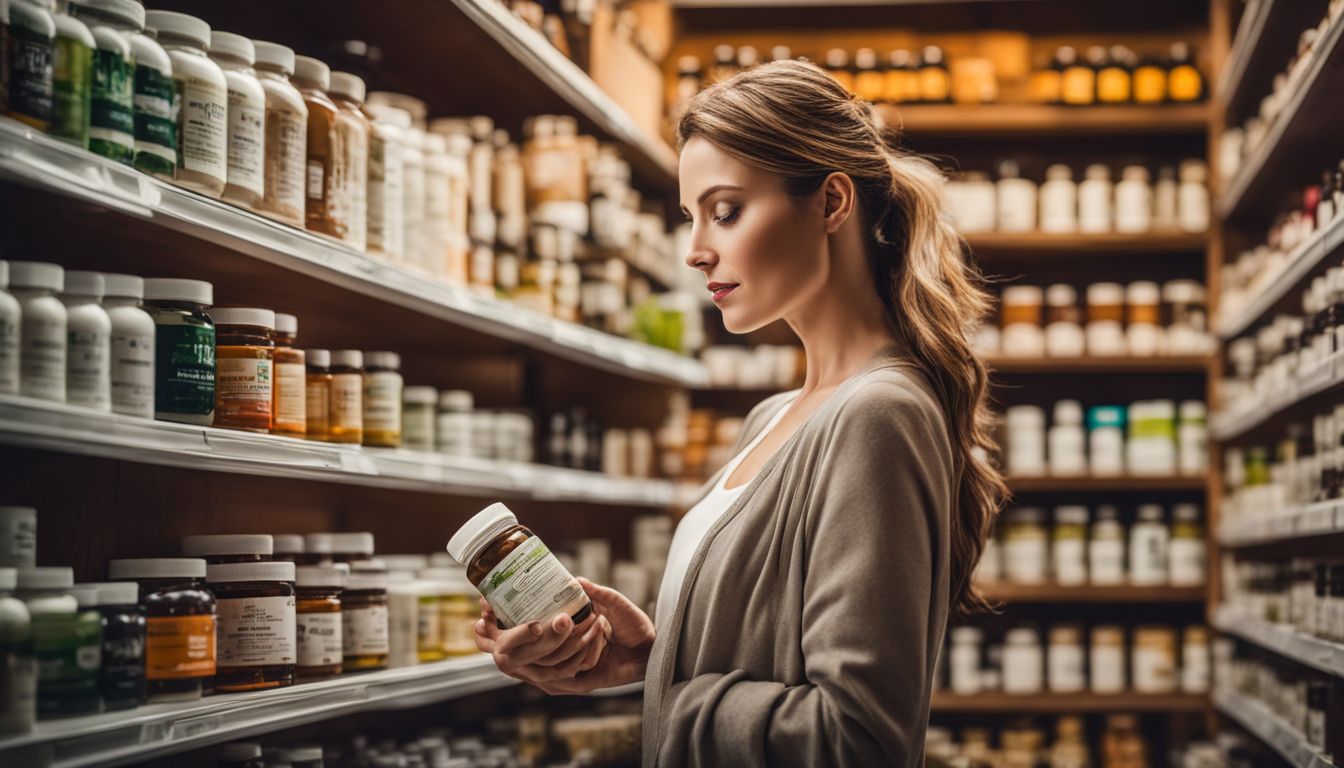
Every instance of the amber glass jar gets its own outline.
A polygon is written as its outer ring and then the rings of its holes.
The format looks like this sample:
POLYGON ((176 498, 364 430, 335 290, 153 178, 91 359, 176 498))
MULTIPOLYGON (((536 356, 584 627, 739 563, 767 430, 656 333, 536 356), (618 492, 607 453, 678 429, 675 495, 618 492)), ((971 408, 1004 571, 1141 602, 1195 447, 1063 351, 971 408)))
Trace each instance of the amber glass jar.
POLYGON ((346 221, 342 216, 339 183, 342 159, 337 144, 336 129, 337 107, 327 94, 330 84, 330 70, 325 63, 306 56, 295 56, 295 74, 290 80, 302 95, 308 110, 305 225, 308 230, 339 238, 346 235, 346 221))
POLYGON ((274 372, 272 426, 272 433, 304 438, 306 431, 306 367, 305 352, 294 348, 297 334, 297 318, 293 315, 277 313, 275 323, 273 366, 274 372))
POLYGON ((310 440, 325 441, 329 439, 330 401, 332 378, 330 367, 331 355, 329 351, 324 349, 311 349, 306 351, 306 385, 305 402, 306 426, 305 437, 310 440))
POLYGON ((198 535, 188 536, 183 539, 182 550, 184 556, 203 559, 210 565, 231 563, 264 562, 272 559, 274 548, 273 537, 268 534, 244 534, 240 535, 198 535))
POLYGON ((221 692, 251 691, 292 685, 295 681, 297 660, 296 626, 295 565, 287 562, 212 564, 207 568, 207 583, 216 596, 218 610, 218 660, 215 690, 221 692))
POLYGON ((275 314, 272 310, 252 308, 217 308, 211 311, 216 323, 216 401, 214 426, 258 432, 269 432, 272 425, 272 366, 274 347, 275 314))
POLYGON ((189 558, 112 560, 109 565, 109 576, 114 580, 132 580, 139 585, 139 599, 146 612, 145 672, 147 699, 151 702, 193 700, 202 696, 216 672, 216 656, 215 597, 203 584, 207 568, 205 560, 189 558))
POLYGON ((379 669, 387 667, 389 650, 387 575, 382 573, 363 571, 351 573, 342 596, 342 642, 343 664, 346 671, 379 669))
POLYGON ((348 578, 348 566, 339 564, 330 567, 314 566, 299 567, 296 572, 298 675, 302 681, 333 677, 342 674, 342 607, 341 594, 348 578))
POLYGON ((361 444, 363 437, 363 353, 358 350, 338 350, 331 353, 331 372, 330 401, 328 428, 328 442, 361 444))

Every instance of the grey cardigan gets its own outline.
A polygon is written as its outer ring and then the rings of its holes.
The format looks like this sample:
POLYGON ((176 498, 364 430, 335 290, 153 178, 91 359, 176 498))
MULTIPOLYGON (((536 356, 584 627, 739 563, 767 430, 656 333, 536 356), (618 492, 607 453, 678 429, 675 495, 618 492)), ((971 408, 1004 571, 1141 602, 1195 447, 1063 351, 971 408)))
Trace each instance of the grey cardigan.
MULTIPOLYGON (((706 536, 689 567, 676 607, 661 618, 646 675, 643 723, 643 766, 922 766, 932 680, 945 629, 949 599, 949 519, 953 503, 953 459, 944 413, 928 382, 913 363, 882 354, 838 389, 760 470, 745 492, 706 536)), ((762 429, 788 398, 780 394, 755 408, 746 421, 737 451, 762 429)))

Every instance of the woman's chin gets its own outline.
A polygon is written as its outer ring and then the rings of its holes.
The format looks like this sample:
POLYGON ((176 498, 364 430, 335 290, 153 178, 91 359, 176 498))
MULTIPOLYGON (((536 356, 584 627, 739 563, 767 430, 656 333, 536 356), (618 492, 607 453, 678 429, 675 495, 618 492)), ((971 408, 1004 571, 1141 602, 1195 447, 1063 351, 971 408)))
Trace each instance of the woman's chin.
POLYGON ((763 320, 759 318, 750 316, 743 312, 737 307, 725 308, 720 311, 724 327, 729 333, 736 335, 743 335, 756 331, 769 324, 772 320, 763 320))

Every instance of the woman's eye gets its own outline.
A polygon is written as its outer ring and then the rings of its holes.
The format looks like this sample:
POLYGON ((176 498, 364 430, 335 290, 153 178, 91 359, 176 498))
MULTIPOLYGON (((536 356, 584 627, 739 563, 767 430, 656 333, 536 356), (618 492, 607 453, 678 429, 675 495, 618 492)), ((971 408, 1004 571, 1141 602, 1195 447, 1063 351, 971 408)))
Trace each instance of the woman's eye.
POLYGON ((717 224, 724 225, 732 223, 737 217, 740 211, 739 206, 733 206, 725 205, 716 208, 713 219, 717 224))

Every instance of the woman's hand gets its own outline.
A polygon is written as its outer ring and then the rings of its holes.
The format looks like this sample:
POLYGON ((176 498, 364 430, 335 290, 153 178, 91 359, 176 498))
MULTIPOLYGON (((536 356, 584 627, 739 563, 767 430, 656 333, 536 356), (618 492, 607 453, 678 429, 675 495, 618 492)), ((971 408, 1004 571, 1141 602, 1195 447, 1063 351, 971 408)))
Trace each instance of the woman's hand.
POLYGON ((548 625, 537 622, 507 630, 498 629, 493 612, 483 600, 483 616, 476 626, 476 642, 479 649, 492 654, 498 667, 507 674, 537 687, 549 694, 575 694, 642 681, 655 634, 654 625, 646 614, 619 592, 579 579, 593 604, 593 614, 576 628, 567 615, 556 616, 548 625))

